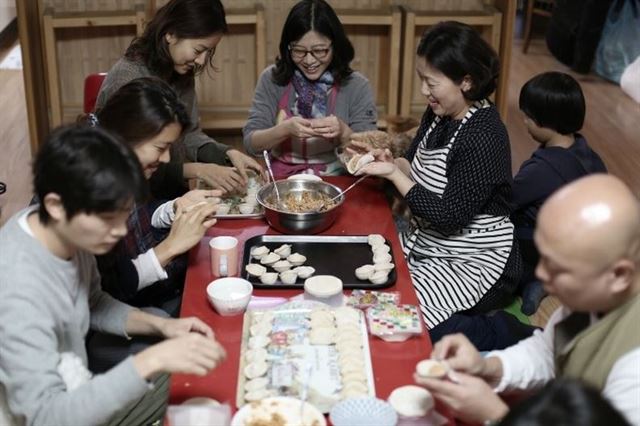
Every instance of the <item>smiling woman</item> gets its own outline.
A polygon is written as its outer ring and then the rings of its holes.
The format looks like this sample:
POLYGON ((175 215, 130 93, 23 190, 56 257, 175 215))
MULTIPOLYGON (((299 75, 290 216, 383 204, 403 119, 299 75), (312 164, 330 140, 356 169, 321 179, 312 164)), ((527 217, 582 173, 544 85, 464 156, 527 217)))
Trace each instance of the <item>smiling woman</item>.
POLYGON ((276 64, 264 70, 258 82, 249 118, 243 130, 244 144, 247 152, 258 153, 269 149, 274 159, 272 163, 276 175, 287 176, 310 171, 315 174, 328 175, 340 174, 345 172, 335 154, 336 145, 346 141, 352 133, 376 129, 377 114, 372 91, 368 81, 362 74, 353 71, 349 65, 354 57, 354 50, 334 10, 324 0, 303 0, 293 6, 283 27, 276 64))
POLYGON ((416 137, 404 158, 393 158, 389 151, 378 150, 373 153, 376 160, 362 167, 359 173, 385 177, 394 184, 411 210, 412 218, 409 229, 401 234, 401 240, 425 322, 429 328, 432 342, 449 333, 465 333, 480 350, 489 350, 510 345, 534 329, 517 335, 473 314, 499 309, 509 302, 521 272, 521 263, 518 245, 514 243, 514 227, 509 217, 511 188, 510 147, 508 135, 495 107, 487 98, 495 89, 499 67, 497 55, 473 28, 458 22, 440 22, 424 34, 417 50, 417 72, 421 82, 421 91, 428 104, 416 137))
MULTIPOLYGON (((214 51, 228 29, 223 4, 218 0, 171 0, 161 8, 146 26, 143 34, 132 41, 124 56, 110 69, 97 98, 96 106, 99 110, 119 88, 133 79, 153 76, 159 78, 173 87, 186 107, 192 121, 182 140, 172 146, 172 163, 160 166, 156 175, 160 176, 165 174, 178 175, 185 179, 201 178, 214 188, 229 191, 246 186, 247 170, 251 169, 261 174, 263 169, 254 159, 223 144, 216 142, 199 128, 199 113, 196 103, 195 76, 213 68, 214 51)), ((186 190, 186 182, 180 187, 172 196, 182 195, 186 190)), ((156 176, 152 179, 152 191, 159 187, 156 176)))

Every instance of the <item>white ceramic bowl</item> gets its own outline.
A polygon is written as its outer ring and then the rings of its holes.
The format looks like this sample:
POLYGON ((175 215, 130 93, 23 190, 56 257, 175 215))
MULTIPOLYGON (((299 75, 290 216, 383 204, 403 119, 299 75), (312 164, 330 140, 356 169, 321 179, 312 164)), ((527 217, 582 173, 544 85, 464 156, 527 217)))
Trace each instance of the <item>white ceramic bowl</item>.
POLYGON ((234 277, 227 277, 212 281, 207 287, 207 295, 210 302, 218 313, 223 316, 230 316, 240 314, 245 310, 251 298, 253 287, 251 283, 245 279, 234 277))

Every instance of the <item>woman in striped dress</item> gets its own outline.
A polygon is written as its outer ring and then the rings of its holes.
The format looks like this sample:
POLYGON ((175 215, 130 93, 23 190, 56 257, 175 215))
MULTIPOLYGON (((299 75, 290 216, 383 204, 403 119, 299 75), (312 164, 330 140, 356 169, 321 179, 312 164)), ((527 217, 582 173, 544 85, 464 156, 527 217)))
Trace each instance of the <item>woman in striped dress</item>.
POLYGON ((428 101, 428 106, 415 139, 405 157, 394 159, 389 151, 373 151, 376 161, 364 167, 359 173, 382 176, 392 182, 404 198, 412 213, 411 228, 401 234, 401 239, 424 319, 434 342, 449 333, 463 332, 480 348, 489 349, 506 344, 513 333, 505 327, 494 328, 490 323, 493 318, 473 316, 503 307, 510 299, 520 274, 521 262, 514 238, 508 202, 511 191, 511 161, 508 135, 495 107, 487 98, 494 90, 499 67, 496 53, 471 27, 455 22, 444 22, 435 26, 422 37, 417 52, 417 72, 421 82, 421 91, 428 101))

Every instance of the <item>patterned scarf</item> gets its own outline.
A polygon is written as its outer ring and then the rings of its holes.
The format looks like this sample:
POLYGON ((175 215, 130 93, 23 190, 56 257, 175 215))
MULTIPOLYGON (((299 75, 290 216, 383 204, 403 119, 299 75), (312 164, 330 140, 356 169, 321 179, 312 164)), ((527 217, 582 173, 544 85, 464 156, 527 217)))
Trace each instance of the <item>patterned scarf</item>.
POLYGON ((297 95, 296 106, 299 115, 306 118, 326 117, 328 105, 328 93, 333 85, 334 81, 333 75, 329 71, 325 71, 317 81, 309 81, 299 70, 295 70, 292 82, 294 88, 297 95))

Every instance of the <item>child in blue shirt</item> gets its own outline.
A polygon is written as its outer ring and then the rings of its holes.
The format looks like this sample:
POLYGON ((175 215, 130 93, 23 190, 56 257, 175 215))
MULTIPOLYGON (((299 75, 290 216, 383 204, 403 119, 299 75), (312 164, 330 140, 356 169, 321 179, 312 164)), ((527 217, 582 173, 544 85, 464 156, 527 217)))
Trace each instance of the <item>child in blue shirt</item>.
POLYGON ((556 190, 565 184, 585 175, 593 173, 607 173, 606 168, 598 154, 589 147, 584 137, 577 132, 582 128, 585 116, 585 102, 583 93, 578 82, 568 74, 557 72, 546 72, 532 78, 520 89, 519 106, 525 116, 524 121, 530 136, 541 145, 522 166, 514 178, 512 196, 513 212, 511 217, 514 224, 524 263, 524 271, 520 285, 523 297, 522 312, 528 315, 534 314, 545 294, 540 283, 535 277, 535 269, 539 259, 539 255, 533 241, 533 234, 539 209, 546 199, 556 190))

